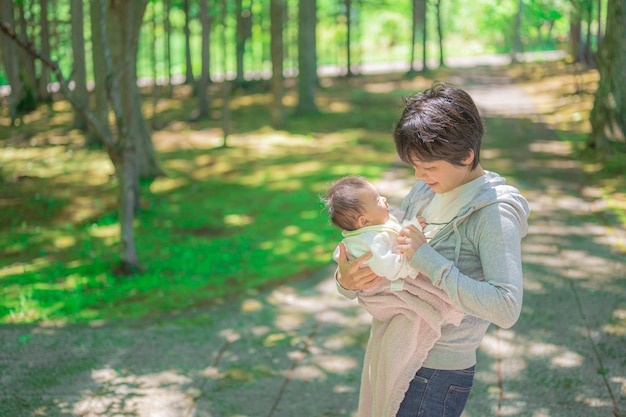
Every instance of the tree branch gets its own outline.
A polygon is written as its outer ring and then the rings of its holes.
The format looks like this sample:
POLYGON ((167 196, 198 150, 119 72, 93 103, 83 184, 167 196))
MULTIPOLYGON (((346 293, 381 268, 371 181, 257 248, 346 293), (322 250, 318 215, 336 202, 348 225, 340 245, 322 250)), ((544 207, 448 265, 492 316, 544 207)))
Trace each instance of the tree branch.
POLYGON ((49 57, 35 49, 32 44, 19 38, 11 26, 4 22, 0 21, 0 30, 6 34, 11 39, 20 47, 32 56, 39 60, 53 71, 59 83, 63 93, 71 103, 75 110, 82 114, 91 126, 93 127, 97 134, 102 140, 104 146, 110 155, 116 154, 117 145, 112 136, 106 131, 92 112, 79 103, 72 92, 69 88, 65 79, 62 74, 58 64, 49 57))

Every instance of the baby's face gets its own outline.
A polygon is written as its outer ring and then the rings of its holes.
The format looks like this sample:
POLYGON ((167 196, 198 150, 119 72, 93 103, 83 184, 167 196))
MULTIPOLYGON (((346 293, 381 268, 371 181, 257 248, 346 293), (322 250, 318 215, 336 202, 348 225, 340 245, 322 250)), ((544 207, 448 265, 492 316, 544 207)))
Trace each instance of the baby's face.
POLYGON ((363 204, 365 211, 364 215, 367 221, 366 225, 385 224, 389 219, 389 206, 385 197, 380 196, 375 187, 372 184, 359 191, 359 199, 363 204))

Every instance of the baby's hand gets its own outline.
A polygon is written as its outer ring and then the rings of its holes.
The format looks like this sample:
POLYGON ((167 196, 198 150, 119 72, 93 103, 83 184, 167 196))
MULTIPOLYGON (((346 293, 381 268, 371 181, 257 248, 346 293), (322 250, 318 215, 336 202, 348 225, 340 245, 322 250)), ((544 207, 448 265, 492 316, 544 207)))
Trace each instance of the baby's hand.
POLYGON ((422 229, 423 230, 427 225, 427 224, 424 217, 422 216, 417 216, 416 218, 422 229))
POLYGON ((398 251, 403 254, 409 259, 411 259, 416 251, 417 251, 422 244, 426 243, 426 239, 422 231, 421 232, 415 224, 411 224, 402 228, 402 229, 397 239, 398 247, 398 251))

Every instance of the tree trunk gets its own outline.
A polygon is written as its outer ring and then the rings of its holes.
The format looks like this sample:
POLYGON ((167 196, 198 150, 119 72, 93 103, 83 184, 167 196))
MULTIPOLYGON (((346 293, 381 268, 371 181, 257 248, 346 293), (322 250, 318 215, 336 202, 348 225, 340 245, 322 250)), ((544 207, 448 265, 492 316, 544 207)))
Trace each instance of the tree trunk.
POLYGON ((299 69, 298 82, 298 98, 297 113, 309 113, 318 111, 315 101, 315 88, 317 80, 316 45, 316 25, 317 21, 316 12, 316 0, 299 0, 299 4, 298 19, 299 23, 298 42, 298 65, 299 69))
POLYGON ((244 62, 245 42, 246 42, 244 25, 245 25, 243 12, 242 0, 235 0, 236 18, 236 74, 235 85, 244 85, 244 62))
POLYGON ((158 66, 157 47, 157 38, 156 34, 157 30, 156 5, 156 2, 151 2, 151 15, 150 24, 152 35, 152 39, 150 53, 152 68, 152 105, 151 126, 154 130, 158 126, 157 115, 157 110, 160 94, 160 89, 158 81, 159 74, 157 70, 158 66))
POLYGON ((412 75, 416 72, 414 67, 415 65, 415 51, 417 39, 417 35, 420 19, 419 20, 420 12, 420 4, 423 0, 412 0, 412 25, 411 42, 409 64, 409 75, 412 75))
POLYGON ((164 63, 166 69, 167 97, 172 99, 173 95, 172 73, 171 66, 171 27, 169 14, 171 9, 171 0, 164 0, 164 11, 163 15, 164 35, 164 41, 165 43, 164 48, 165 52, 164 63))
POLYGON ((345 0, 346 16, 346 48, 347 70, 347 76, 349 77, 353 76, 352 67, 352 63, 351 59, 352 57, 351 44, 352 41, 351 36, 351 24, 352 4, 352 0, 345 0))
POLYGON ((597 0, 598 19, 597 34, 597 50, 599 51, 601 47, 603 39, 602 26, 602 0, 597 0))
POLYGON ((273 127, 278 128, 283 127, 285 120, 285 112, 283 102, 283 18, 284 14, 285 0, 270 0, 271 40, 271 56, 272 66, 271 89, 273 96, 273 101, 271 109, 271 119, 273 127))
POLYGON ((120 224, 120 266, 117 272, 123 275, 129 275, 142 268, 139 262, 134 240, 134 229, 133 222, 138 202, 137 183, 138 174, 136 170, 135 153, 135 148, 132 144, 132 137, 126 137, 120 136, 122 148, 121 161, 117 168, 116 173, 118 178, 119 188, 118 202, 119 210, 118 216, 120 224))
MULTIPOLYGON (((50 37, 48 19, 48 0, 39 0, 40 8, 40 35, 41 49, 42 53, 49 57, 50 54, 50 43, 49 39, 50 37)), ((50 93, 48 90, 48 86, 50 79, 49 70, 46 65, 42 65, 40 76, 38 80, 38 84, 37 101, 42 102, 51 102, 52 98, 50 93)))
MULTIPOLYGON (((83 13, 83 0, 71 0, 71 15, 72 37, 73 63, 72 79, 74 82, 74 95, 83 107, 87 107, 88 103, 88 96, 86 82, 85 50, 83 13)), ((87 122, 84 117, 80 112, 74 111, 74 122, 73 127, 84 132, 87 130, 87 122)))
POLYGON ((50 51, 59 51, 60 49, 59 45, 60 45, 59 27, 64 25, 60 24, 58 0, 49 0, 49 14, 50 18, 49 23, 50 30, 49 31, 49 35, 50 51))
POLYGON ((436 9, 437 27, 439 47, 439 67, 445 67, 444 53, 443 42, 443 32, 441 18, 441 0, 436 0, 436 9))
POLYGON ((593 6, 590 1, 585 1, 584 6, 585 14, 587 19, 586 24, 586 33, 584 45, 584 50, 583 54, 585 63, 589 66, 593 66, 593 62, 591 40, 591 31, 593 16, 593 6))
MULTIPOLYGON (((269 16, 269 9, 268 4, 265 0, 261 0, 261 5, 262 9, 258 17, 258 25, 260 26, 262 33, 266 33, 270 28, 268 25, 268 21, 267 16, 269 16)), ((271 40, 269 45, 267 41, 267 36, 261 36, 258 40, 260 43, 260 52, 259 61, 263 63, 268 62, 268 54, 271 60, 271 40)), ((264 69, 266 68, 264 64, 260 72, 259 77, 263 78, 264 69)))
POLYGON ((209 81, 210 49, 209 51, 210 39, 210 24, 207 1, 205 0, 200 0, 200 21, 202 29, 201 58, 201 71, 198 88, 198 101, 197 118, 199 119, 209 117, 209 100, 207 92, 209 81))
MULTIPOLYGON (((37 88, 37 81, 35 73, 35 59, 23 50, 20 50, 19 53, 21 65, 21 73, 27 94, 28 102, 28 106, 27 111, 33 111, 36 107, 36 101, 35 97, 37 88)), ((26 20, 25 4, 22 0, 18 2, 15 2, 17 6, 19 27, 18 34, 20 34, 23 39, 31 41, 31 36, 29 36, 28 29, 29 26, 26 20)), ((35 22, 30 22, 32 27, 35 22)))
POLYGON ((146 144, 146 125, 141 112, 136 73, 136 61, 141 23, 149 0, 136 0, 131 2, 110 2, 107 18, 107 33, 111 52, 113 75, 118 81, 120 90, 125 93, 119 96, 123 120, 117 120, 124 125, 118 127, 118 146, 120 161, 117 167, 117 174, 119 181, 119 207, 121 272, 129 274, 140 267, 134 243, 133 218, 139 204, 139 178, 141 174, 139 169, 144 153, 154 153, 150 137, 146 144))
POLYGON ((523 0, 518 0, 518 6, 516 15, 515 19, 514 30, 514 34, 513 49, 511 52, 511 61, 514 63, 518 62, 518 54, 522 53, 521 36, 521 31, 523 11, 523 0))
POLYGON ((226 34, 227 30, 227 0, 222 0, 221 3, 222 12, 221 21, 222 31, 221 38, 222 60, 222 65, 224 76, 221 89, 222 95, 222 117, 221 119, 223 135, 223 146, 224 148, 228 147, 228 138, 230 131, 230 84, 227 77, 228 69, 228 61, 227 38, 226 34))
POLYGON ((192 65, 191 52, 191 42, 190 25, 189 27, 190 21, 189 0, 183 0, 183 11, 185 16, 184 27, 185 47, 185 51, 186 73, 185 84, 194 85, 195 83, 192 65))
MULTIPOLYGON (((134 145, 136 147, 137 169, 140 179, 150 181, 160 176, 164 176, 165 174, 158 160, 152 139, 151 131, 141 110, 141 98, 137 83, 136 74, 133 72, 134 84, 129 86, 129 91, 133 93, 126 94, 132 97, 132 104, 133 108, 129 113, 132 117, 129 121, 131 130, 133 135, 137 135, 137 139, 134 145)), ((136 55, 134 55, 132 64, 136 69, 136 55)))
MULTIPOLYGON (((0 35, 0 43, 2 54, 2 60, 4 64, 7 80, 11 88, 9 99, 9 113, 11 120, 13 126, 21 115, 21 106, 26 97, 26 90, 19 73, 19 67, 18 50, 14 43, 4 35, 0 35)), ((14 30, 15 26, 13 5, 13 1, 2 0, 0 10, 0 20, 6 23, 14 30)))
POLYGON ((429 70, 427 64, 427 8, 428 2, 427 0, 423 0, 422 31, 423 29, 422 36, 422 72, 426 72, 429 70))
MULTIPOLYGON (((106 65, 103 47, 102 31, 100 26, 105 22, 99 2, 101 0, 90 0, 90 13, 91 29, 93 70, 94 76, 94 95, 95 103, 94 114, 108 135, 110 135, 109 116, 109 107, 107 95, 107 80, 106 65)), ((88 145, 93 146, 101 142, 100 134, 90 128, 88 138, 88 145)))
POLYGON ((164 174, 156 155, 148 125, 142 113, 140 93, 137 84, 136 63, 140 29, 148 0, 139 0, 131 2, 112 2, 107 17, 107 31, 112 58, 114 75, 118 80, 123 92, 122 108, 129 133, 134 138, 131 146, 135 147, 135 154, 139 178, 148 181, 164 174), (130 14, 122 17, 123 10, 130 14), (126 27, 122 25, 135 25, 126 27))
POLYGON ((570 53, 574 62, 583 62, 581 29, 582 25, 582 19, 579 7, 580 6, 574 5, 571 9, 570 16, 570 53))
POLYGON ((626 71, 623 71, 626 67, 626 0, 608 0, 606 28, 602 46, 598 54, 598 68, 600 75, 600 79, 594 102, 594 106, 590 116, 592 131, 588 139, 588 146, 595 149, 599 152, 608 152, 611 141, 624 143, 626 139, 626 71))

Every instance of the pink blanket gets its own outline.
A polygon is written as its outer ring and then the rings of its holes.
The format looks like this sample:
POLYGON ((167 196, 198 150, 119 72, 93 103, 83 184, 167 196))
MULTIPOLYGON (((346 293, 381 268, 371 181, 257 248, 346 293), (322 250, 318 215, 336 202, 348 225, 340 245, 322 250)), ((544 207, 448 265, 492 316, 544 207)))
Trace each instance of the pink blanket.
POLYGON ((361 384, 358 417, 394 417, 415 374, 421 367, 429 351, 441 335, 441 326, 445 324, 459 325, 463 317, 463 312, 452 304, 445 292, 433 286, 430 279, 420 274, 416 279, 405 278, 403 291, 390 291, 390 281, 383 279, 376 287, 359 292, 359 301, 373 317, 371 331, 365 355, 361 384))

